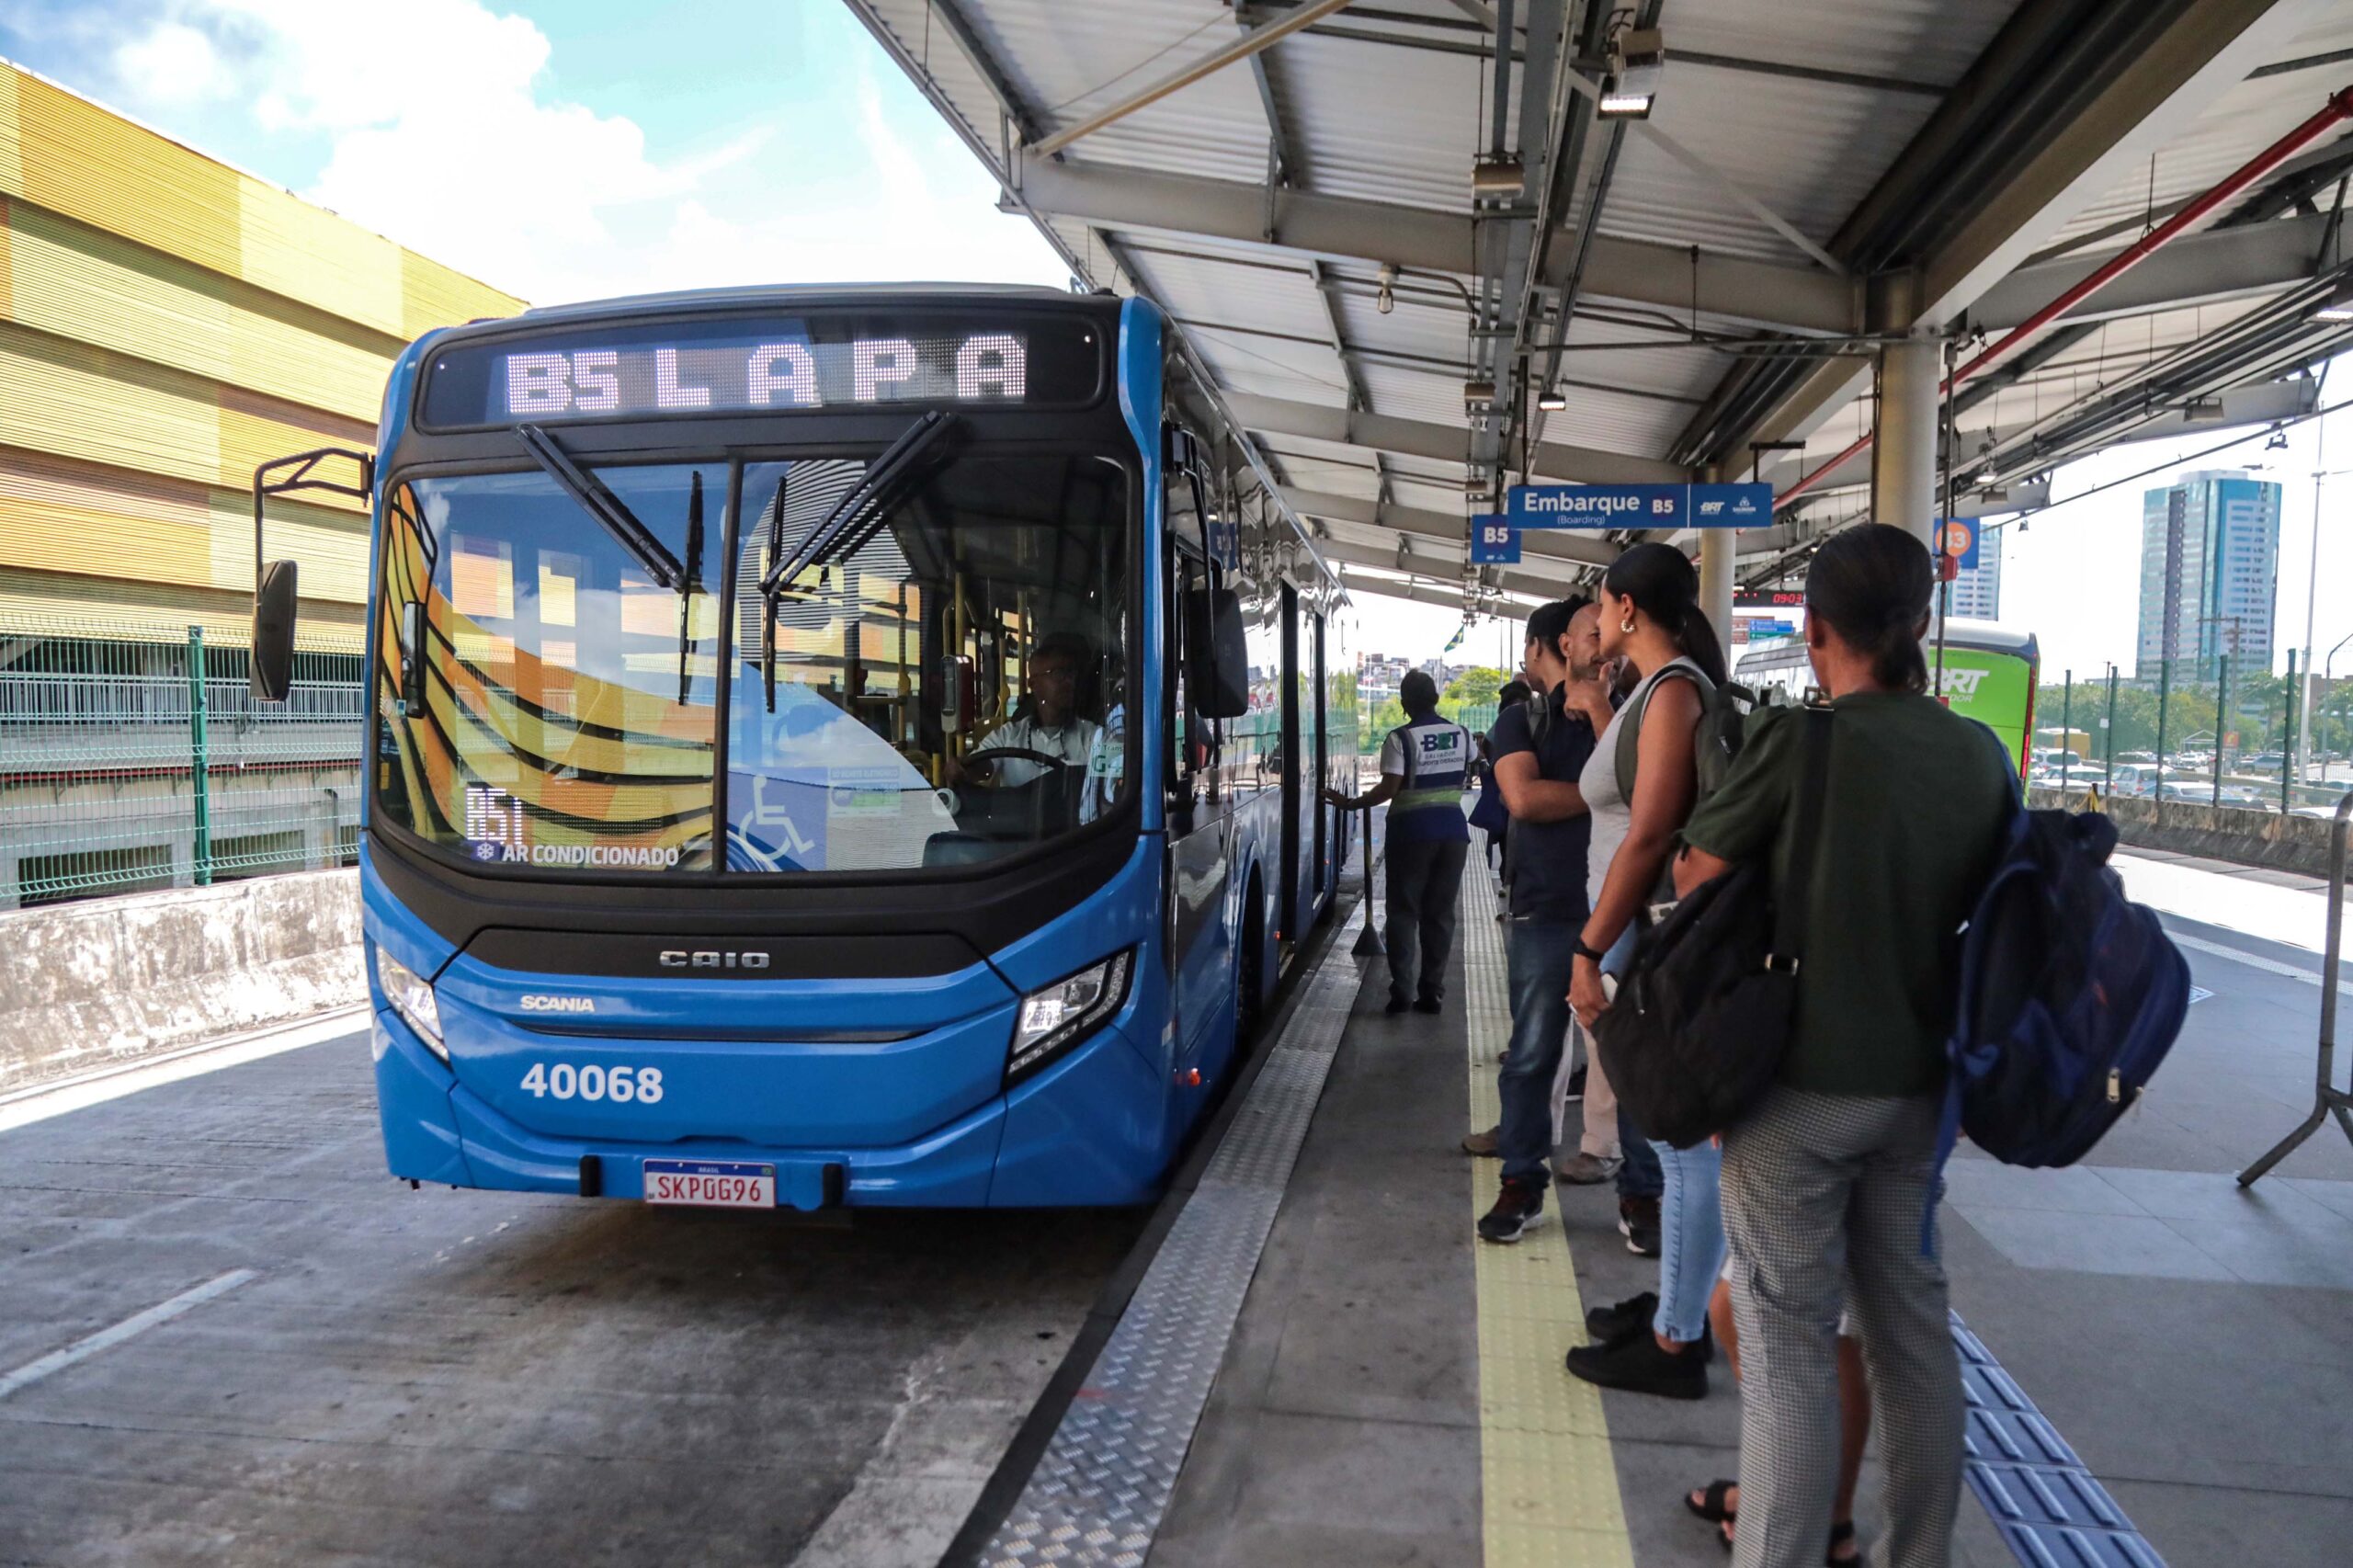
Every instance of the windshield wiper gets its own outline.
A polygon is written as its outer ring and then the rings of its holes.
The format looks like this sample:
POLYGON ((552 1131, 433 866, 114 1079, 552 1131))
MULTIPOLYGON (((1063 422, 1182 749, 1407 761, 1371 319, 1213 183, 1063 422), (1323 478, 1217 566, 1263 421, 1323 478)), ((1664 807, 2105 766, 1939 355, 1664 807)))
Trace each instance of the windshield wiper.
POLYGON ((699 590, 704 538, 704 490, 702 473, 699 468, 692 472, 686 528, 685 546, 688 558, 679 586, 679 706, 687 706, 690 694, 689 654, 693 641, 691 628, 691 606, 694 594, 699 590))
POLYGON ((783 554, 783 527, 790 469, 779 481, 770 523, 769 564, 758 585, 764 606, 763 668, 767 710, 774 712, 777 602, 787 583, 812 565, 857 553, 880 531, 897 505, 926 482, 948 453, 948 440, 961 422, 954 413, 938 409, 924 415, 870 462, 861 478, 789 558, 783 554))
POLYGON ((772 598, 782 585, 811 565, 837 556, 854 553, 877 533, 892 509, 927 479, 938 460, 946 456, 946 440, 961 422, 957 415, 943 409, 927 412, 871 461, 861 479, 789 559, 773 560, 761 584, 762 594, 772 598))
POLYGON ((580 467, 552 437, 537 426, 524 425, 514 427, 520 444, 540 467, 621 544, 662 587, 677 592, 686 592, 687 575, 677 560, 612 491, 580 467))

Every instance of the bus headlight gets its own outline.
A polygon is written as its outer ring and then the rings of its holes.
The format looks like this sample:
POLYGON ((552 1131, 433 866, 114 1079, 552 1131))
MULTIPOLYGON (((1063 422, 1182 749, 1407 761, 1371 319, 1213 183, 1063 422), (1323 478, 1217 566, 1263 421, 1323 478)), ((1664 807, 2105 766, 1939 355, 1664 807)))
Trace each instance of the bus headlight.
POLYGON ((389 1005, 407 1022, 436 1055, 446 1062, 450 1059, 442 1037, 435 994, 430 983, 379 947, 373 949, 378 982, 389 1005))
POLYGON ((1114 1017, 1126 1000, 1133 965, 1131 949, 1118 954, 1027 995, 1020 1005, 1008 1053, 1006 1078, 1008 1085, 1041 1067, 1114 1017))

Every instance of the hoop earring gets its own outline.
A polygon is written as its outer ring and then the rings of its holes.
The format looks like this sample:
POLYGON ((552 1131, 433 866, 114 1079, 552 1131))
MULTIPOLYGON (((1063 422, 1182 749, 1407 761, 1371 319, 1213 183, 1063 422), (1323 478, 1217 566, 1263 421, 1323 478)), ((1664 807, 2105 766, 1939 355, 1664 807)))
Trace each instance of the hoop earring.
POLYGON ((1633 617, 1630 614, 1621 619, 1620 627, 1621 634, 1632 635, 1636 629, 1633 617))

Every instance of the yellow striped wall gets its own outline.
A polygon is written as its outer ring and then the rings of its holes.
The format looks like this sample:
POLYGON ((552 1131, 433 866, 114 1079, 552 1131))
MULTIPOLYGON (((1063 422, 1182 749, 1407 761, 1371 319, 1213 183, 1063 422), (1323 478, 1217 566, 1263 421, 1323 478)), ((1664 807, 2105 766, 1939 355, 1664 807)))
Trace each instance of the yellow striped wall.
MULTIPOLYGON (((404 344, 432 326, 516 312, 521 302, 0 62, 0 619, 52 614, 77 627, 195 617, 217 636, 243 623, 251 574, 250 477, 259 461, 324 444, 370 447, 388 367, 404 344)), ((358 506, 331 498, 323 504, 272 503, 269 553, 301 561, 306 620, 328 629, 359 625, 366 518, 358 506)))

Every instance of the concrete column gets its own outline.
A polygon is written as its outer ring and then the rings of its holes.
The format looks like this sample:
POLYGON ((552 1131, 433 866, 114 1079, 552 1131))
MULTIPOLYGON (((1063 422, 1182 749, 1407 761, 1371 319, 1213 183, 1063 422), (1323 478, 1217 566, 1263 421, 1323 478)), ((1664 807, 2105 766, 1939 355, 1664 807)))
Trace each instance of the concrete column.
POLYGON ((1707 528, 1699 530, 1700 548, 1699 560, 1700 590, 1699 604, 1725 651, 1728 662, 1732 656, 1732 624, 1736 530, 1729 528, 1707 528))
POLYGON ((1938 413, 1941 357, 1934 341, 1908 341, 1888 345, 1881 351, 1879 371, 1880 391, 1872 481, 1873 519, 1903 528, 1931 546, 1938 470, 1938 413))

